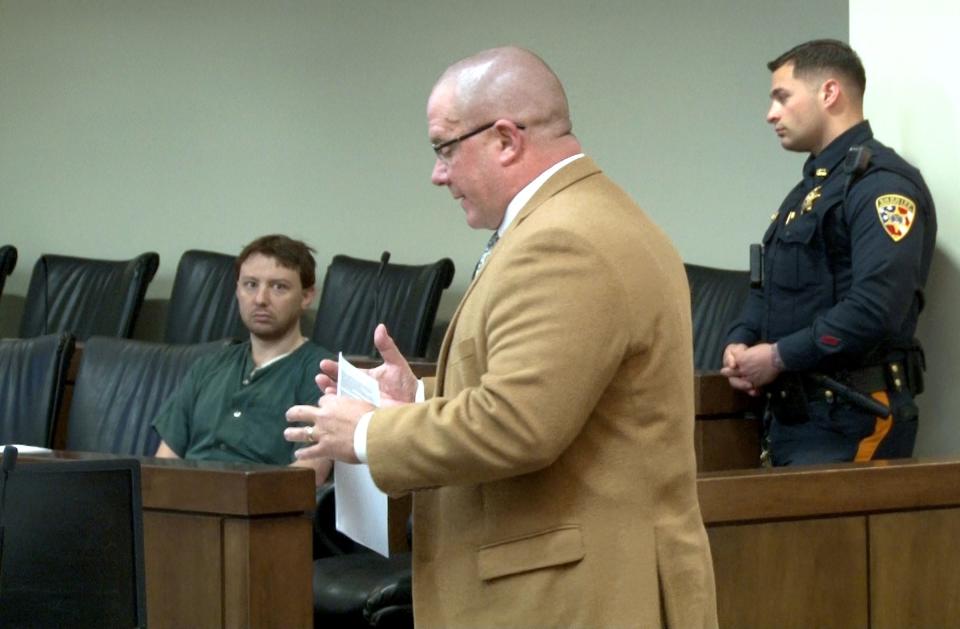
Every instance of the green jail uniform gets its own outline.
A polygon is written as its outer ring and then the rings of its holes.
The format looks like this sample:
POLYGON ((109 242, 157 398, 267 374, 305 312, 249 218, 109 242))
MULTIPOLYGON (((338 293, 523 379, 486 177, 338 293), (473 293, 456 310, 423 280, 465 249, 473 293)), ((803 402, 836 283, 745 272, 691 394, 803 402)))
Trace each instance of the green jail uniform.
POLYGON ((287 426, 285 412, 289 407, 299 404, 316 404, 320 394, 314 379, 319 370, 319 361, 324 358, 335 358, 329 351, 308 340, 291 353, 255 371, 249 340, 198 360, 189 370, 177 391, 167 400, 154 420, 153 425, 167 445, 179 456, 186 459, 275 464, 289 464, 298 445, 285 440, 282 433, 287 426))

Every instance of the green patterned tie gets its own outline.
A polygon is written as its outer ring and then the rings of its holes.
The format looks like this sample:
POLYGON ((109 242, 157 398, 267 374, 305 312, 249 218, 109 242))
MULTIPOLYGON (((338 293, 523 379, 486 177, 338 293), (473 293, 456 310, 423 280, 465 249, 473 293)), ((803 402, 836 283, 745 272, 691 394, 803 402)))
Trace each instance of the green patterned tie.
POLYGON ((472 277, 475 278, 483 267, 493 248, 499 239, 499 232, 495 230, 486 245, 486 246, 477 263, 472 277))

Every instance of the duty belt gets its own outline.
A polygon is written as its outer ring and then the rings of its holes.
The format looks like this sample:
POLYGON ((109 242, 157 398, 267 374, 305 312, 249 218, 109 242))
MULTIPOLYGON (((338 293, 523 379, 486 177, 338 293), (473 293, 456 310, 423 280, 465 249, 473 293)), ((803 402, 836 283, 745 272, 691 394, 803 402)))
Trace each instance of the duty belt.
POLYGON ((808 419, 806 405, 809 400, 822 399, 831 403, 838 398, 845 400, 876 416, 885 417, 891 413, 888 407, 869 395, 873 392, 887 390, 899 392, 905 389, 913 391, 903 365, 900 361, 892 361, 883 364, 826 373, 818 372, 784 373, 768 389, 768 399, 775 414, 783 423, 802 423, 808 419))

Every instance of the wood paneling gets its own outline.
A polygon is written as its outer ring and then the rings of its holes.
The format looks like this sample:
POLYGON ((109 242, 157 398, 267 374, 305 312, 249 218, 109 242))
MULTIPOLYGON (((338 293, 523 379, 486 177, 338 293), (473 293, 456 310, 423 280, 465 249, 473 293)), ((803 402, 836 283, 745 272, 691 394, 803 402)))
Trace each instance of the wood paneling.
POLYGON ((225 519, 223 532, 225 585, 224 590, 225 627, 257 627, 281 629, 312 626, 312 574, 311 521, 305 518, 297 519, 281 518, 245 519, 225 519))
POLYGON ((868 626, 867 604, 868 596, 866 527, 863 517, 838 518, 710 527, 708 531, 714 560, 717 589, 718 612, 722 626, 745 629, 774 627, 799 629, 808 627, 850 629, 868 626))
POLYGON ((694 387, 695 403, 695 413, 697 417, 741 415, 749 411, 753 412, 758 415, 763 406, 763 400, 759 398, 753 398, 730 387, 728 379, 716 371, 704 371, 695 373, 694 387))
POLYGON ((869 516, 871 583, 871 614, 874 629, 898 629, 904 627, 960 627, 960 545, 957 540, 960 535, 960 510, 955 508, 880 514, 869 516))
POLYGON ((697 481, 701 507, 713 551, 721 627, 940 627, 960 625, 960 572, 956 568, 960 554, 956 540, 960 527, 960 460, 900 461, 702 473, 697 481))
POLYGON ((223 626, 221 522, 221 517, 144 511, 144 543, 148 625, 154 629, 192 627, 219 627, 223 626))
POLYGON ((960 505, 960 460, 930 460, 920 461, 903 459, 894 461, 792 467, 786 468, 708 472, 700 474, 698 482, 701 509, 706 523, 718 523, 811 517, 960 505))
POLYGON ((757 468, 760 464, 760 422, 757 420, 731 416, 725 417, 697 418, 694 432, 697 469, 701 472, 740 469, 757 468))
POLYGON ((306 484, 302 483, 302 468, 248 464, 149 458, 141 458, 144 473, 142 477, 144 508, 251 516, 283 512, 300 512, 315 501, 314 483, 306 484), (189 478, 189 491, 182 483, 189 478))

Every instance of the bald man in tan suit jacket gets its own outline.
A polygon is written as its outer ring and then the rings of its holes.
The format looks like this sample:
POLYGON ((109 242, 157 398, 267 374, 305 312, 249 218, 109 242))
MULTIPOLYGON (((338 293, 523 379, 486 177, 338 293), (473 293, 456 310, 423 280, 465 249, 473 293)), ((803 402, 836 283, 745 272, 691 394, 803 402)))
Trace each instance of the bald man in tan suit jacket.
MULTIPOLYGON (((432 177, 461 200, 470 226, 496 228, 503 233, 454 314, 442 347, 436 380, 426 382, 427 402, 371 410, 363 403, 324 395, 320 408, 293 407, 290 420, 314 422, 308 430, 288 428, 288 439, 318 441, 301 455, 358 460, 354 443, 359 418, 366 414, 360 436, 375 483, 390 494, 414 493, 414 615, 418 627, 714 627, 717 622, 711 557, 696 495, 693 437, 692 343, 688 286, 681 260, 663 232, 587 157, 571 134, 561 87, 544 63, 526 50, 508 48, 486 51, 452 66, 437 83, 427 108, 430 131, 439 158, 432 177), (535 95, 510 100, 524 85, 535 95)), ((387 363, 373 372, 391 401, 411 400, 411 378, 382 326, 375 337, 387 363)), ((318 382, 329 388, 337 372, 326 362, 318 382)))

